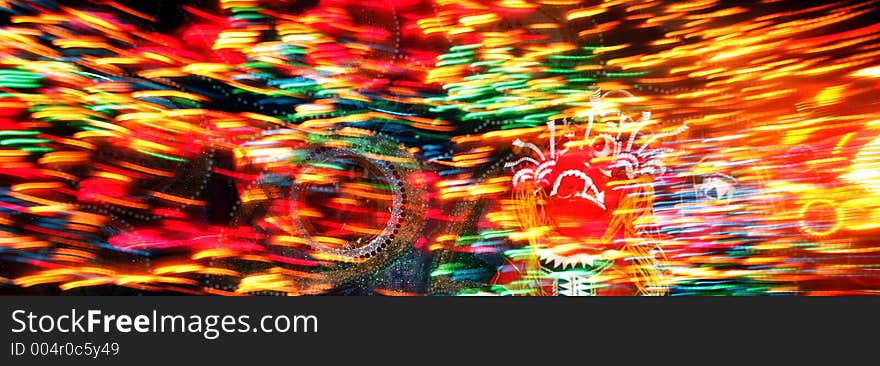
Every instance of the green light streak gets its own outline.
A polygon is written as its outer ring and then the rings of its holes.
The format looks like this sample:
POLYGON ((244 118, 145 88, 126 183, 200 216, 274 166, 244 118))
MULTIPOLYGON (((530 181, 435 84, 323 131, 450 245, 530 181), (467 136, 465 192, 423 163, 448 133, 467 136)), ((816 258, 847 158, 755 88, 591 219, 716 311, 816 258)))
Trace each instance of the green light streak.
POLYGON ((0 136, 23 136, 36 135, 40 134, 40 131, 34 131, 26 130, 28 131, 18 130, 3 130, 1 131, 0 132, 0 136))
POLYGON ((186 162, 189 160, 181 158, 163 154, 144 150, 140 149, 136 149, 136 151, 155 157, 167 160, 178 162, 186 162))
POLYGON ((51 142, 51 140, 38 138, 10 138, 12 139, 7 139, 0 141, 0 145, 5 146, 14 145, 29 144, 33 144, 46 143, 51 142))

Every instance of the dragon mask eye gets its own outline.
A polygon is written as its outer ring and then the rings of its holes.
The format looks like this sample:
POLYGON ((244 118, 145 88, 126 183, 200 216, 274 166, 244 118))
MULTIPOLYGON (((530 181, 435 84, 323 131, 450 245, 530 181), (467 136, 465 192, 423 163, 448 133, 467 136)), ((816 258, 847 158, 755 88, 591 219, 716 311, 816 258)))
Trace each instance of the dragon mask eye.
POLYGON ((596 137, 591 141, 590 146, 591 151, 592 149, 593 156, 601 158, 608 157, 612 152, 612 148, 614 144, 613 139, 609 136, 601 135, 596 137))

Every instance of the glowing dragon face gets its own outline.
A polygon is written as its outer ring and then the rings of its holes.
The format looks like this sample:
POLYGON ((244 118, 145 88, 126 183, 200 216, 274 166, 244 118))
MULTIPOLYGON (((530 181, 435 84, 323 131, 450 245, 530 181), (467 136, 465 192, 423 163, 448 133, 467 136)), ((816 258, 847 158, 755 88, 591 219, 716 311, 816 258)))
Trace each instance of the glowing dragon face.
MULTIPOLYGON (((651 123, 651 112, 642 112, 640 120, 635 121, 624 113, 602 105, 601 98, 609 93, 601 94, 597 92, 592 99, 593 107, 586 113, 587 121, 586 129, 582 139, 578 139, 570 120, 563 120, 567 140, 559 145, 556 135, 557 121, 548 122, 549 140, 549 150, 543 150, 534 144, 516 140, 512 144, 528 155, 505 165, 514 169, 513 186, 518 189, 526 187, 535 189, 534 194, 546 197, 542 209, 552 221, 558 234, 573 239, 585 248, 587 242, 594 242, 605 235, 615 210, 625 194, 627 184, 617 184, 645 175, 659 174, 665 172, 665 166, 659 158, 670 149, 648 148, 658 139, 680 133, 688 128, 684 125, 672 131, 650 135, 643 133, 643 129, 651 123)), ((573 249, 567 252, 573 255, 581 250, 573 249)), ((613 91, 631 97, 630 93, 613 91)))
POLYGON ((582 149, 574 149, 545 163, 545 168, 536 170, 535 183, 547 196, 545 211, 555 222, 560 234, 570 237, 601 237, 606 229, 611 213, 617 208, 621 190, 611 189, 608 183, 613 180, 615 171, 607 159, 610 155, 608 143, 601 141, 582 149))

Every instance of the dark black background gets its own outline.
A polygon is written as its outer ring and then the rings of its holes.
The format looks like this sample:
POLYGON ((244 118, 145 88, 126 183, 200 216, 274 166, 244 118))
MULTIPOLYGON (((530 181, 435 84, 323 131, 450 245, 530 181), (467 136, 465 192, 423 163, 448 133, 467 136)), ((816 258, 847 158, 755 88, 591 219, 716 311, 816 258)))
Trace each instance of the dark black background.
POLYGON ((833 365, 874 364, 880 299, 864 297, 816 298, 771 297, 713 298, 550 298, 386 297, 228 298, 206 297, 5 297, 0 300, 0 327, 2 331, 2 364, 88 364, 92 365, 167 364, 217 365, 238 364, 315 364, 342 365, 356 362, 361 365, 442 363, 453 365, 491 365, 533 363, 539 365, 596 364, 642 364, 673 365, 685 362, 708 364, 735 362, 763 365, 775 360, 787 365, 805 360, 833 365), (319 317, 319 332, 314 334, 222 334, 217 340, 206 340, 199 334, 40 334, 12 333, 11 312, 18 309, 54 315, 69 314, 72 307, 81 312, 97 308, 105 314, 149 314, 155 309, 161 314, 241 315, 286 314, 313 314, 319 317), (121 350, 119 357, 94 359, 9 357, 9 341, 24 342, 120 342, 121 350))

